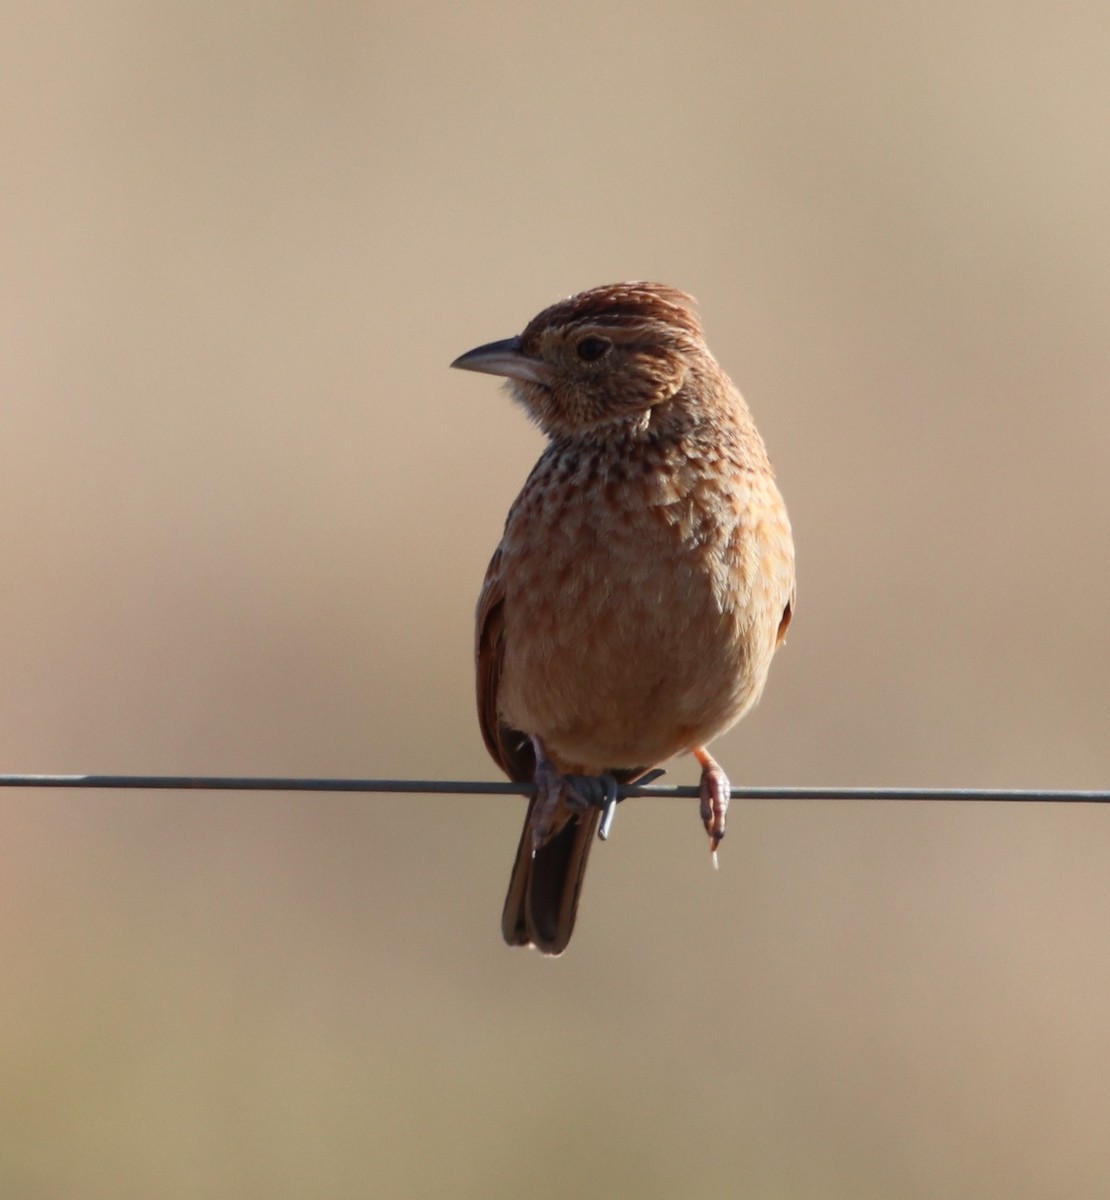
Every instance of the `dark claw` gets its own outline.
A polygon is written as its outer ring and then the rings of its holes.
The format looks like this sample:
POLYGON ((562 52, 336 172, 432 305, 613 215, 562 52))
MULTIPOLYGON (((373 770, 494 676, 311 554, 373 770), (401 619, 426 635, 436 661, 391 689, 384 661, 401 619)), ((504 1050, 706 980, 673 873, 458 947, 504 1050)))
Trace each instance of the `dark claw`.
POLYGON ((587 776, 567 774, 564 778, 566 786, 565 797, 570 807, 583 811, 592 807, 600 808, 604 807, 607 795, 604 776, 587 776))
MULTIPOLYGON (((583 813, 592 807, 602 809, 602 818, 597 835, 602 840, 607 840, 612 827, 617 805, 623 797, 620 793, 621 785, 611 772, 598 776, 568 774, 561 776, 563 787, 562 794, 570 808, 583 813)), ((658 768, 647 772, 637 780, 635 786, 644 786, 653 782, 666 773, 664 769, 658 768)), ((541 772, 537 770, 537 783, 540 787, 541 772)), ((545 759, 543 765, 553 770, 545 759)))

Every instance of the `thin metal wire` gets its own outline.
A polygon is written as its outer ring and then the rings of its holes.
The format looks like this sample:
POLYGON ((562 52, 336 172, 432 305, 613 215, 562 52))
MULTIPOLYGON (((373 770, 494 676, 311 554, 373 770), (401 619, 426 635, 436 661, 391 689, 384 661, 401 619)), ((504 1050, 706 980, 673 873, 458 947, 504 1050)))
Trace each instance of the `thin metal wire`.
MULTIPOLYGON (((59 788, 252 791, 474 795, 531 795, 533 785, 508 782, 377 779, 148 775, 40 774, 0 774, 0 788, 59 788)), ((818 801, 896 801, 1036 803, 1110 803, 1110 791, 1020 789, 840 787, 734 787, 732 799, 818 801)), ((623 785, 618 788, 618 800, 636 796, 691 799, 700 795, 695 785, 623 785)))

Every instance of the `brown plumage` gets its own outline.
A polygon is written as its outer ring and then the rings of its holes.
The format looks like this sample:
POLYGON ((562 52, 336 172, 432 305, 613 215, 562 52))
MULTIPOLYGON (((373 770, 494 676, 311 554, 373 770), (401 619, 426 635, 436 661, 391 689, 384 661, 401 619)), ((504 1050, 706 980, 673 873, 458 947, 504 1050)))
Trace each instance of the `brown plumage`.
POLYGON ((680 752, 693 752, 702 767, 702 814, 714 851, 723 833, 729 782, 705 746, 737 721, 760 697, 774 650, 785 634, 794 604, 794 554, 789 520, 761 439, 742 396, 709 352, 690 297, 660 283, 624 283, 585 291, 539 313, 518 337, 476 348, 451 365, 507 377, 512 393, 550 440, 509 513, 503 536, 488 569, 477 611, 477 702, 482 735, 494 760, 514 781, 536 781, 513 869, 502 924, 505 940, 557 955, 567 946, 599 811, 584 805, 568 775, 611 774, 623 783, 680 752))

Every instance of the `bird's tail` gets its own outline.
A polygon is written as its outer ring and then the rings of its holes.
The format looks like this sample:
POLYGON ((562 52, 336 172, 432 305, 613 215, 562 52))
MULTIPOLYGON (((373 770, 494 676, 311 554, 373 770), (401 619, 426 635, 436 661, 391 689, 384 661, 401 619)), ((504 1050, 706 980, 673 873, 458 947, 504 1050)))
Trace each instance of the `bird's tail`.
POLYGON ((533 946, 546 955, 559 955, 565 950, 573 931, 578 903, 589 854, 601 817, 601 811, 596 808, 571 813, 558 831, 537 850, 533 851, 532 814, 536 802, 534 798, 529 805, 516 855, 502 917, 502 930, 505 941, 511 945, 533 946))

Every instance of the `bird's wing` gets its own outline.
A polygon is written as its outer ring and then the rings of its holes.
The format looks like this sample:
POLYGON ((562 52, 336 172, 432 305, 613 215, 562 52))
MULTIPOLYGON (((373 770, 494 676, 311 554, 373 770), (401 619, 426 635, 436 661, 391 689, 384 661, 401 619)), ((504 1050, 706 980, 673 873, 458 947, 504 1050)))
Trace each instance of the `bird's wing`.
POLYGON ((512 780, 520 782, 532 781, 535 769, 534 751, 527 735, 502 724, 498 711, 498 692, 504 656, 505 625, 504 618, 505 591, 500 569, 502 555, 500 547, 492 557, 479 598, 476 622, 476 694, 479 723, 486 746, 493 759, 512 780))

